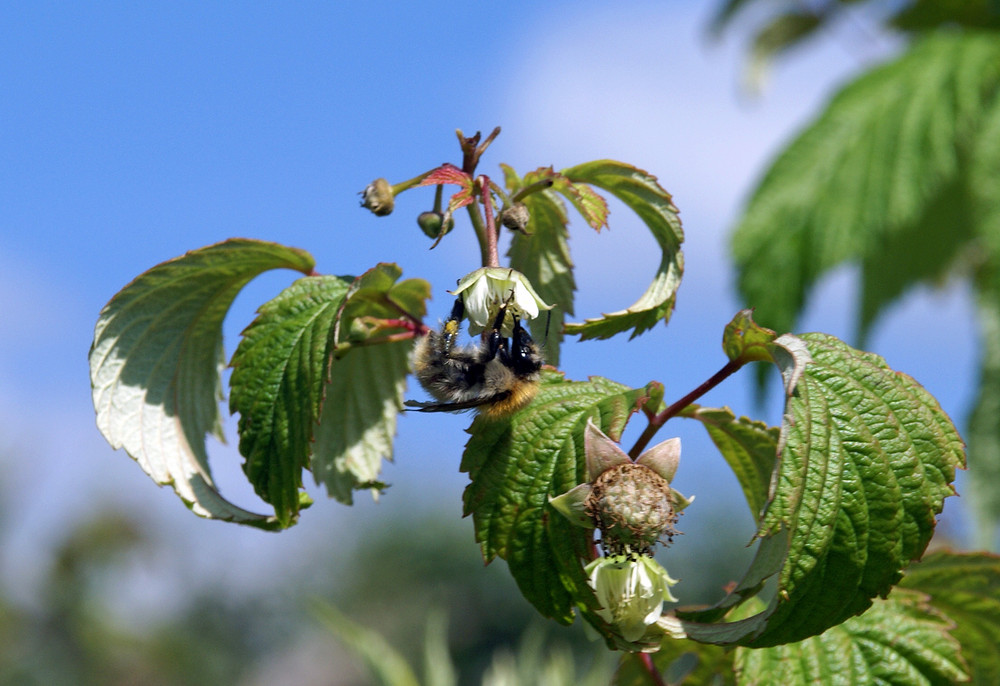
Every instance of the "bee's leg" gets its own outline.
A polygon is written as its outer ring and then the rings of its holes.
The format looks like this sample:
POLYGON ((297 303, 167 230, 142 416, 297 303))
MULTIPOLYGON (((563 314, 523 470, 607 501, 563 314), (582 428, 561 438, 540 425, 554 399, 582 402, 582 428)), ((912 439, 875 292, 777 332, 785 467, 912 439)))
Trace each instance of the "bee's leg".
POLYGON ((505 353, 508 351, 508 341, 502 335, 502 328, 506 312, 507 305, 505 304, 500 307, 492 327, 484 333, 487 355, 483 361, 487 362, 495 358, 501 350, 505 353))
POLYGON ((456 299, 450 316, 448 321, 460 321, 464 316, 464 301, 463 296, 459 295, 456 299))
POLYGON ((460 325, 461 321, 464 316, 464 302, 461 295, 456 300, 451 313, 443 328, 442 346, 445 353, 450 355, 451 351, 454 346, 455 339, 460 330, 460 325))
POLYGON ((511 363, 516 372, 523 374, 537 372, 541 365, 540 358, 529 333, 521 324, 520 320, 516 320, 512 337, 511 363), (536 350, 534 355, 532 349, 536 350))

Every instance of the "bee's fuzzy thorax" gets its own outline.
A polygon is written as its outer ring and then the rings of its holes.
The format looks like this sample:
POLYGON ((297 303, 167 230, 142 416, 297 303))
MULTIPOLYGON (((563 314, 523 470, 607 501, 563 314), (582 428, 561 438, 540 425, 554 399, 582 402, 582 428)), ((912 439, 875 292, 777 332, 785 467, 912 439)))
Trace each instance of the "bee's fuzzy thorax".
POLYGON ((453 341, 458 330, 457 319, 449 319, 439 331, 433 330, 417 340, 411 359, 413 370, 421 385, 438 403, 410 403, 424 412, 476 410, 483 416, 494 419, 509 416, 529 403, 537 393, 543 361, 540 350, 523 328, 518 324, 512 339, 499 339, 499 322, 491 334, 486 334, 478 345, 456 346, 453 341))

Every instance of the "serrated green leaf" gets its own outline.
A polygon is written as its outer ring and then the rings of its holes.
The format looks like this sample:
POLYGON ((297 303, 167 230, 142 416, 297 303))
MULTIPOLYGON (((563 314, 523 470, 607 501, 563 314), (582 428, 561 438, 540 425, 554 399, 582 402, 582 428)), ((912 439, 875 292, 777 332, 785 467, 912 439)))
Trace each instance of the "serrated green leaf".
POLYGON ((979 686, 990 686, 1000 683, 1000 571, 1000 556, 983 553, 959 554, 941 551, 929 555, 907 569, 900 586, 928 594, 933 607, 947 616, 955 625, 951 632, 961 645, 963 655, 971 670, 972 684, 979 686))
MULTIPOLYGON (((527 235, 514 231, 508 252, 509 266, 527 276, 539 296, 547 303, 554 305, 548 314, 532 320, 529 325, 532 337, 542 345, 546 361, 553 366, 558 366, 565 316, 573 314, 574 293, 576 287, 573 275, 573 264, 569 253, 566 212, 557 195, 547 190, 529 194, 521 200, 528 208, 530 215, 527 235)), ((528 173, 522 181, 508 165, 501 165, 505 176, 505 184, 512 194, 518 190, 541 179, 543 170, 528 173)))
POLYGON ((779 576, 778 602, 765 632, 752 643, 758 647, 796 640, 818 633, 866 609, 874 596, 884 596, 898 579, 905 564, 921 555, 934 530, 935 515, 941 511, 944 498, 954 493, 952 486, 956 469, 964 465, 964 451, 960 437, 933 397, 908 376, 892 371, 880 356, 855 350, 833 337, 820 334, 803 335, 813 359, 787 405, 781 435, 782 448, 775 490, 759 533, 764 535, 785 527, 791 533, 788 561, 779 576))
POLYGON ((157 484, 170 486, 197 515, 272 529, 280 526, 276 517, 251 513, 223 499, 212 481, 205 442, 206 433, 222 438, 218 403, 222 400, 221 373, 225 366, 222 342, 222 322, 236 294, 255 276, 270 269, 289 268, 309 273, 315 264, 309 253, 272 243, 243 239, 233 239, 187 253, 144 272, 111 299, 99 316, 89 357, 94 404, 99 428, 113 448, 123 448, 157 484))
POLYGON ((982 124, 987 105, 994 102, 1000 83, 1000 40, 995 35, 943 32, 923 38, 898 60, 866 74, 840 92, 823 113, 774 163, 756 190, 733 237, 733 251, 739 271, 739 289, 748 304, 756 308, 759 321, 777 330, 791 330, 812 285, 822 273, 846 261, 858 260, 863 263, 862 330, 905 288, 919 281, 938 279, 970 237, 971 222, 964 221, 967 193, 964 171, 980 146, 997 144, 985 139, 982 124))
POLYGON ((548 497, 562 494, 586 480, 583 432, 589 418, 610 437, 619 437, 627 419, 647 392, 595 377, 586 382, 565 381, 560 374, 546 372, 540 390, 533 402, 508 420, 491 420, 480 415, 469 429, 471 436, 464 453, 461 468, 472 479, 463 496, 465 514, 472 514, 478 540, 487 563, 497 556, 504 558, 523 595, 544 615, 565 623, 572 622, 574 605, 592 600, 581 562, 591 533, 571 523, 548 506, 548 497))
MULTIPOLYGON (((765 537, 747 578, 720 607, 728 607, 757 588, 780 552, 782 561, 776 596, 766 612, 734 624, 684 626, 690 637, 711 642, 737 642, 757 648, 801 640, 821 632, 867 609, 874 597, 887 594, 908 562, 919 557, 929 540, 945 497, 953 494, 952 480, 964 461, 962 440, 935 400, 909 376, 891 370, 879 356, 855 350, 829 335, 809 334, 802 337, 812 358, 787 403, 779 443, 779 458, 772 492, 758 535, 765 537), (772 551, 762 558, 766 543, 772 551)), ((693 622, 713 621, 711 612, 684 613, 683 618, 693 622)))
POLYGON ((298 280, 260 308, 258 316, 246 330, 232 360, 230 411, 239 414, 240 452, 245 457, 244 470, 258 495, 273 506, 280 521, 285 525, 298 515, 303 468, 308 468, 314 429, 319 418, 324 378, 333 345, 332 332, 337 315, 354 280, 350 277, 314 276, 298 280))
POLYGON ((752 515, 756 522, 760 516, 768 497, 768 490, 776 458, 779 429, 745 417, 736 418, 730 408, 708 408, 692 406, 690 410, 686 410, 680 415, 702 422, 712 440, 735 474, 742 488, 752 515))
POLYGON ((593 338, 605 339, 630 329, 634 337, 650 329, 660 321, 668 321, 673 309, 683 270, 683 257, 680 247, 683 240, 683 233, 677 208, 673 204, 671 196, 660 186, 655 177, 640 169, 612 160, 598 160, 562 170, 562 174, 575 183, 584 183, 610 192, 635 212, 650 230, 661 250, 661 262, 652 282, 643 295, 632 305, 625 310, 604 314, 599 318, 566 325, 566 333, 580 335, 582 340, 593 338))
POLYGON ((333 606, 326 603, 316 602, 311 608, 312 612, 334 635, 342 643, 364 662, 376 683, 382 686, 421 686, 418 678, 403 656, 391 646, 381 634, 350 619, 333 606))
POLYGON ((736 648, 735 667, 739 683, 809 684, 885 684, 942 685, 953 684, 968 678, 958 642, 948 632, 953 626, 950 621, 933 610, 927 603, 924 595, 897 589, 889 599, 877 602, 865 613, 804 641, 761 649, 736 648))
POLYGON ((405 312, 403 319, 421 320, 425 313, 425 301, 431 294, 427 281, 412 279, 396 283, 402 272, 397 265, 380 264, 357 279, 348 296, 338 326, 338 352, 330 364, 327 382, 323 390, 323 406, 315 432, 311 461, 314 478, 325 486, 331 496, 344 503, 353 503, 353 490, 370 487, 375 495, 382 485, 377 482, 383 459, 391 459, 397 417, 402 408, 413 338, 397 321, 405 312))

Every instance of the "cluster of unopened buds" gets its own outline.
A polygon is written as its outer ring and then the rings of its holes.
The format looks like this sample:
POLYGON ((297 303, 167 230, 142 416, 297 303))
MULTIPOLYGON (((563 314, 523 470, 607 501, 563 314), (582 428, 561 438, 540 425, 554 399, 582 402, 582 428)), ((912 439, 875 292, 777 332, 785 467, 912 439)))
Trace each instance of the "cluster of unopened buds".
POLYGON ((679 513, 694 499, 685 497, 670 486, 680 460, 680 438, 672 438, 653 447, 634 460, 589 420, 585 432, 585 451, 589 481, 549 501, 554 508, 575 524, 600 531, 604 555, 587 564, 588 579, 601 607, 597 615, 616 629, 624 640, 640 649, 655 649, 664 635, 683 637, 684 633, 677 619, 662 612, 664 602, 676 602, 669 588, 677 583, 651 555, 657 542, 669 542, 677 532, 674 528, 679 513))

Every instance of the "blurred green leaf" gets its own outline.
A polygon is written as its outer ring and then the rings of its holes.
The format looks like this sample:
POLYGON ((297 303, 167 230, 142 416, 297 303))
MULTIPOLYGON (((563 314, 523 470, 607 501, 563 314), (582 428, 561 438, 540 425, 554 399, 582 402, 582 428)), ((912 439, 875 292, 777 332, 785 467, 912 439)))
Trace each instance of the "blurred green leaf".
POLYGON ((774 17, 764 26, 757 31, 752 42, 750 61, 750 73, 758 75, 768 68, 769 64, 777 55, 798 45, 813 34, 824 24, 824 14, 811 11, 801 6, 797 6, 790 10, 774 17))
POLYGON ((222 322, 235 296, 252 278, 269 269, 288 268, 310 273, 315 263, 307 252, 271 243, 246 239, 232 239, 187 253, 146 271, 115 295, 101 311, 89 356, 94 403, 99 428, 113 448, 123 448, 157 484, 170 486, 197 515, 271 529, 289 524, 286 518, 251 513, 230 503, 219 494, 211 476, 204 436, 210 432, 223 440, 218 403, 222 400, 221 373, 225 365, 222 341, 222 322))
POLYGON ((949 633, 952 623, 931 608, 922 594, 897 589, 888 600, 879 600, 865 613, 804 641, 760 649, 736 648, 735 667, 739 683, 769 683, 784 684, 833 683, 849 685, 888 684, 953 684, 968 678, 958 642, 949 633))
POLYGON ((775 330, 791 330, 809 291, 821 274, 846 261, 861 260, 864 279, 861 316, 862 330, 907 287, 918 281, 938 279, 950 266, 972 234, 965 207, 968 190, 964 171, 980 146, 996 149, 997 141, 984 138, 982 126, 987 110, 1000 106, 995 94, 1000 86, 1000 36, 950 33, 925 37, 899 60, 867 73, 838 93, 822 115, 779 156, 758 186, 733 237, 733 250, 739 272, 739 288, 747 304, 756 308, 757 319, 775 330))
POLYGON ((956 26, 975 28, 995 29, 1000 28, 1000 5, 994 0, 912 0, 903 6, 901 10, 891 18, 890 23, 893 27, 906 31, 917 32, 943 27, 952 28, 956 26))
POLYGON ((667 638, 657 652, 651 656, 658 673, 663 677, 663 682, 654 682, 642 662, 643 657, 635 653, 626 653, 622 656, 614 684, 618 686, 655 686, 659 683, 688 686, 730 686, 736 683, 733 671, 733 654, 731 650, 715 645, 698 643, 690 640, 667 638))
POLYGON ((573 182, 587 184, 610 192, 635 212, 651 232, 661 250, 661 261, 652 283, 638 300, 625 310, 604 314, 600 317, 566 325, 566 334, 579 334, 582 341, 593 338, 606 339, 631 328, 634 337, 650 329, 660 321, 668 321, 673 309, 683 270, 683 257, 680 247, 684 238, 677 208, 673 204, 671 196, 659 184, 654 176, 633 166, 610 160, 598 160, 562 170, 562 174, 573 182))
POLYGON ((448 627, 447 616, 443 610, 437 610, 428 615, 427 622, 426 638, 424 648, 424 686, 456 686, 458 680, 455 669, 448 647, 448 627))
POLYGON ((544 615, 566 624, 572 623, 575 605, 593 598, 580 560, 586 553, 592 533, 574 525, 548 507, 548 497, 562 494, 586 480, 583 432, 589 418, 610 437, 618 439, 628 418, 648 391, 629 388, 595 376, 586 382, 565 381, 559 373, 545 372, 541 389, 530 405, 506 420, 492 420, 479 415, 468 431, 472 434, 463 456, 461 470, 469 473, 471 481, 464 494, 464 513, 473 515, 477 541, 481 543, 484 559, 488 562, 498 555, 505 559, 524 596, 544 615))
POLYGON ((967 436, 969 442, 968 461, 975 478, 967 480, 973 515, 976 519, 976 542, 980 548, 995 549, 1000 513, 1000 493, 996 487, 1000 482, 1000 288, 994 290, 984 281, 979 293, 980 354, 978 388, 970 418, 967 436))
POLYGON ((929 555, 907 569, 900 586, 929 594, 932 607, 945 614, 954 624, 951 633, 961 644, 963 655, 971 670, 971 683, 980 686, 991 686, 1000 682, 1000 605, 1000 556, 983 553, 960 554, 940 551, 929 555))
POLYGON ((312 612, 339 640, 364 662, 376 683, 382 686, 420 686, 419 680, 406 660, 378 633, 352 620, 330 604, 317 601, 312 605, 312 612))

